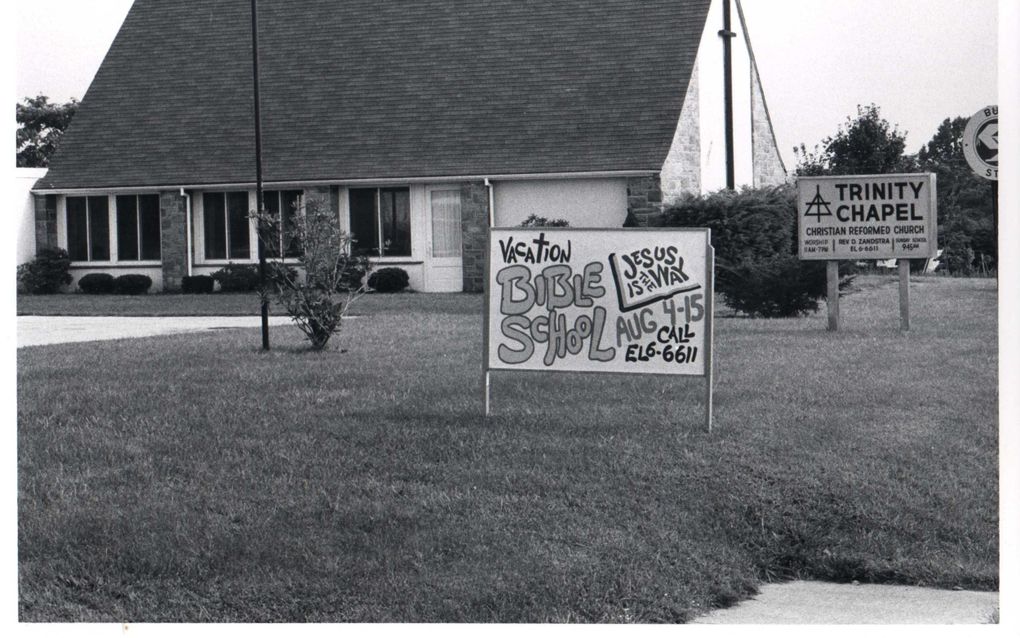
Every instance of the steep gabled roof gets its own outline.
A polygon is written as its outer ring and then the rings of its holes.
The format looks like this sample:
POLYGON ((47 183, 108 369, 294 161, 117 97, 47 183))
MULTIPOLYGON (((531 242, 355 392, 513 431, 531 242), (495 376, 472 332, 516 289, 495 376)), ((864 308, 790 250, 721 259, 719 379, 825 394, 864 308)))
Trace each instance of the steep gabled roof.
MULTIPOLYGON (((659 169, 668 151, 695 59, 710 0, 344 0, 289 0, 259 3, 264 169, 266 181, 316 180, 659 169)), ((38 189, 56 189, 252 182, 255 178, 249 0, 136 0, 38 189)))

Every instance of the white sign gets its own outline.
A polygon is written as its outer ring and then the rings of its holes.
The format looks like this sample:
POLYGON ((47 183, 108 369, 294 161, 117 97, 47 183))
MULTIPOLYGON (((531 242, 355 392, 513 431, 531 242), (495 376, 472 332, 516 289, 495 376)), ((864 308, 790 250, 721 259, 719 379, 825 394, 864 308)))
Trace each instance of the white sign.
POLYGON ((490 230, 487 280, 486 335, 486 370, 540 370, 690 375, 705 376, 710 369, 712 302, 712 254, 708 229, 629 229, 503 228, 490 230))
POLYGON ((931 173, 918 174, 806 177, 798 178, 798 252, 801 260, 842 260, 913 258, 935 257, 937 238, 935 176, 931 173))
POLYGON ((981 177, 997 181, 998 177, 998 108, 993 105, 980 110, 969 119, 963 134, 963 149, 965 158, 974 172, 981 177))

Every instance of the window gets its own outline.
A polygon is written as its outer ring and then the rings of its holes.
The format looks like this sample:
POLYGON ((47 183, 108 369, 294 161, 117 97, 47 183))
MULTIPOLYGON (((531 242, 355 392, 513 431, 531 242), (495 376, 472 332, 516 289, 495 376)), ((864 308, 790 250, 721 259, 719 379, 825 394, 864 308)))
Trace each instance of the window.
POLYGON ((432 258, 455 258, 461 256, 462 243, 461 216, 461 203, 459 190, 432 190, 431 195, 432 223, 432 258))
POLYGON ((349 194, 350 216, 350 227, 357 253, 380 257, 397 256, 411 256, 410 197, 408 188, 404 188, 364 188, 350 189, 349 194))
POLYGON ((248 192, 228 192, 226 193, 203 193, 203 222, 205 253, 205 259, 250 259, 250 249, 248 192))
POLYGON ((159 196, 154 194, 145 195, 124 195, 116 197, 117 243, 118 261, 157 260, 161 259, 160 235, 159 196))
POLYGON ((107 196, 91 196, 87 197, 66 197, 67 240, 69 257, 74 261, 108 261, 110 257, 109 205, 107 196))
POLYGON ((291 191, 264 191, 263 195, 265 207, 274 219, 281 220, 279 232, 275 237, 276 241, 271 245, 266 245, 266 257, 279 257, 282 253, 283 257, 299 257, 302 253, 299 240, 294 235, 294 225, 301 203, 302 191, 298 190, 291 191))

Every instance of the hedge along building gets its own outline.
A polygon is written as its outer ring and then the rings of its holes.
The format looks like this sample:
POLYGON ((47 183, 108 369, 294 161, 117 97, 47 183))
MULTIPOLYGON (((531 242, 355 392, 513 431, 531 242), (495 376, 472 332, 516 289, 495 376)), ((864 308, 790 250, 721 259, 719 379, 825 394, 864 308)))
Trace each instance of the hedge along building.
MULTIPOLYGON (((268 209, 288 212, 292 202, 321 197, 379 266, 399 266, 409 273, 413 289, 425 291, 480 291, 487 226, 516 226, 530 214, 563 219, 578 227, 620 227, 628 217, 640 224, 661 208, 663 197, 724 187, 721 0, 625 0, 552 2, 524 0, 437 0, 417 2, 293 0, 259 4, 263 168, 268 209)), ((183 276, 212 273, 227 264, 257 262, 257 234, 247 214, 256 208, 250 0, 137 0, 122 25, 47 173, 34 187, 37 247, 58 245, 70 251, 75 279, 89 272, 136 272, 151 275, 156 289, 179 290, 183 276)), ((768 184, 785 180, 742 18, 733 33, 737 173, 741 183, 768 184)), ((283 246, 270 248, 270 257, 293 258, 283 246)))

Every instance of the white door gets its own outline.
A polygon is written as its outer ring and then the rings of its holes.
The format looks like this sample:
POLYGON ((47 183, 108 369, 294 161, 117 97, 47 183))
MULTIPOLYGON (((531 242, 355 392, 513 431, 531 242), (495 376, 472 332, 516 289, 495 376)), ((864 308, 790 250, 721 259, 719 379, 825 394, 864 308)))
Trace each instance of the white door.
POLYGON ((461 206, 459 187, 437 187, 427 188, 427 203, 429 215, 429 224, 428 258, 426 269, 427 291, 432 292, 463 292, 462 247, 461 206))

